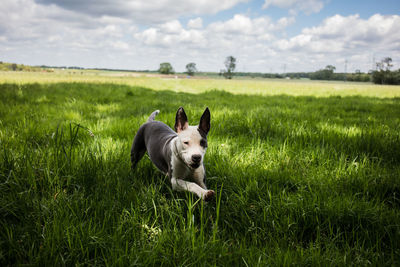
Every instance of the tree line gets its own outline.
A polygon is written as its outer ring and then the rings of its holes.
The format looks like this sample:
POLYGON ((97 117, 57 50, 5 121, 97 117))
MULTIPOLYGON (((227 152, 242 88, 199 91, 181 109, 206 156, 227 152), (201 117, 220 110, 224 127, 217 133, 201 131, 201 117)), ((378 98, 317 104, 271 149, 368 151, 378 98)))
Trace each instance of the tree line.
POLYGON ((29 66, 21 64, 11 63, 4 62, 0 61, 0 71, 25 71, 32 72, 43 71, 43 69, 39 67, 29 66))
MULTIPOLYGON (((220 75, 222 75, 227 79, 232 79, 233 75, 234 75, 234 71, 236 67, 236 58, 232 56, 228 56, 225 60, 224 64, 226 68, 226 69, 220 71, 220 75)), ((159 66, 158 72, 162 74, 174 74, 175 72, 172 66, 169 62, 162 62, 164 63, 160 63, 160 68, 159 66)), ((186 74, 190 76, 194 76, 196 72, 198 72, 197 68, 196 67, 196 63, 192 62, 190 62, 185 66, 186 70, 186 74)))
MULTIPOLYGON (((224 62, 225 68, 219 71, 218 75, 225 77, 227 79, 232 79, 234 75, 240 77, 263 78, 272 78, 281 79, 285 78, 296 79, 327 80, 366 82, 372 82, 376 84, 385 84, 400 85, 400 69, 392 71, 391 68, 393 67, 392 58, 386 57, 376 63, 376 69, 366 73, 356 70, 355 73, 335 73, 336 67, 332 65, 328 65, 323 69, 318 70, 314 72, 275 73, 245 72, 235 72, 237 59, 232 56, 227 56, 224 62)), ((52 67, 41 65, 43 66, 30 66, 12 63, 7 63, 0 61, 0 71, 50 71, 49 69, 55 68, 76 69, 86 69, 79 67, 52 67)), ((169 62, 162 62, 157 72, 164 74, 174 74, 175 71, 169 62)), ((191 62, 186 65, 185 75, 194 76, 198 71, 195 62, 191 62)), ((139 71, 142 72, 154 72, 148 70, 146 71, 139 71)), ((120 71, 131 71, 129 70, 117 70, 120 71)))
POLYGON ((326 66, 325 68, 309 74, 309 78, 313 80, 341 80, 348 81, 369 82, 371 81, 376 84, 389 84, 396 85, 400 84, 400 69, 394 71, 390 71, 393 66, 391 57, 385 57, 380 61, 376 63, 376 69, 371 71, 368 73, 363 73, 359 71, 361 70, 356 70, 355 73, 334 73, 335 67, 331 65, 326 66))
POLYGON ((386 57, 376 64, 377 70, 372 73, 372 79, 374 83, 379 84, 389 84, 396 85, 400 84, 400 69, 393 71, 389 70, 393 67, 392 60, 390 57, 386 57))
POLYGON ((332 65, 327 65, 325 68, 311 73, 309 73, 308 77, 312 80, 328 80, 347 81, 368 82, 372 81, 371 80, 371 74, 367 73, 362 73, 359 69, 358 71, 357 69, 355 73, 336 73, 334 72, 336 68, 332 65))
MULTIPOLYGON (((259 78, 274 78, 281 79, 285 78, 296 79, 327 80, 347 81, 364 82, 373 82, 377 84, 400 84, 400 69, 395 71, 390 70, 393 66, 391 57, 383 58, 380 62, 376 63, 376 70, 371 71, 368 73, 364 73, 357 69, 354 73, 335 73, 336 67, 332 65, 328 65, 323 69, 318 70, 314 72, 301 72, 278 74, 280 73, 240 72, 235 72, 236 64, 236 58, 232 56, 228 56, 224 61, 225 69, 220 70, 219 75, 231 80, 233 76, 259 78)), ((171 74, 176 73, 170 63, 165 62, 160 64, 159 72, 163 74, 171 74)), ((193 76, 198 72, 195 63, 191 62, 186 65, 186 75, 193 76)))

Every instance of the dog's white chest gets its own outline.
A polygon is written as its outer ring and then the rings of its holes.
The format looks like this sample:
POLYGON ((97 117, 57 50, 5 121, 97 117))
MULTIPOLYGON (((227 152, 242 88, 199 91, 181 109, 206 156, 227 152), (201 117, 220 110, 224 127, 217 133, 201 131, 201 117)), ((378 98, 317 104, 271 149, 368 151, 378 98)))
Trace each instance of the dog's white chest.
POLYGON ((171 158, 171 162, 172 174, 173 177, 178 177, 182 179, 185 179, 191 176, 191 172, 189 168, 178 158, 173 154, 171 158))

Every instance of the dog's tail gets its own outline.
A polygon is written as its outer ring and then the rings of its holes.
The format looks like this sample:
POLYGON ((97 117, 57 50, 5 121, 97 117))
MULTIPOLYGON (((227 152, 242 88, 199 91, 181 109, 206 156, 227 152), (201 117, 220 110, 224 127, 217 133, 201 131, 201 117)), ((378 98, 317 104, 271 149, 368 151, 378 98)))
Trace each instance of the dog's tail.
POLYGON ((147 121, 148 122, 154 121, 155 117, 159 114, 160 111, 159 110, 155 110, 149 117, 147 121))

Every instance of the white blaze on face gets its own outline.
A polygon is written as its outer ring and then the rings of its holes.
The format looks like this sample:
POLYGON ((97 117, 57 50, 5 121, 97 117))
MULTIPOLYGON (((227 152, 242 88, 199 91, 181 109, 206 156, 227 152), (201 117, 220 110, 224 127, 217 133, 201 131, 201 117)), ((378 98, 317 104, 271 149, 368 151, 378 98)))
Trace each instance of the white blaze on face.
POLYGON ((192 155, 200 155, 201 159, 200 163, 202 163, 204 155, 206 151, 206 143, 207 145, 206 139, 201 136, 198 130, 198 126, 190 126, 183 131, 179 132, 178 135, 177 145, 179 149, 179 153, 181 157, 188 165, 192 164, 192 155))

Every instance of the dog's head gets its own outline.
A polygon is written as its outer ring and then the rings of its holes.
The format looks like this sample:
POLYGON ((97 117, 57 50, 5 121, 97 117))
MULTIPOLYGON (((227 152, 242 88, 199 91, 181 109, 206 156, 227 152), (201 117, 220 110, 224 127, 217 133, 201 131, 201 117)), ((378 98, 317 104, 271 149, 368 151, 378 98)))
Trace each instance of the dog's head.
POLYGON ((175 130, 178 134, 178 138, 176 144, 178 152, 181 158, 185 163, 188 166, 193 169, 197 168, 202 164, 203 160, 207 147, 207 135, 210 129, 210 112, 208 108, 206 108, 201 118, 198 126, 189 126, 187 117, 184 110, 181 106, 176 113, 175 130))

